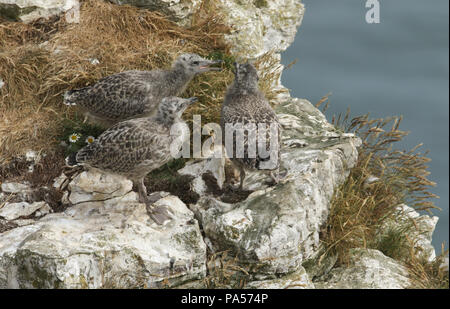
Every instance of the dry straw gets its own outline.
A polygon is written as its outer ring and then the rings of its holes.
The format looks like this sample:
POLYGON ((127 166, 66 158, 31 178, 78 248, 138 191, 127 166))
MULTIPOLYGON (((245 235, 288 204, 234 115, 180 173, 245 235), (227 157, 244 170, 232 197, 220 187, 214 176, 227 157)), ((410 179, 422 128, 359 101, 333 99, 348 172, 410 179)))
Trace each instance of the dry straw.
MULTIPOLYGON (((5 84, 0 90, 0 114, 3 121, 0 124, 0 163, 22 153, 26 149, 43 150, 48 151, 56 145, 62 129, 62 121, 66 118, 74 119, 75 108, 69 108, 62 105, 62 95, 66 90, 74 89, 92 84, 102 77, 122 71, 135 69, 146 70, 168 67, 178 54, 185 52, 194 52, 204 56, 225 60, 224 71, 206 73, 195 78, 183 96, 198 96, 199 102, 188 110, 185 119, 192 120, 192 114, 200 114, 205 122, 219 122, 220 105, 223 100, 226 89, 233 79, 232 64, 233 59, 223 38, 229 29, 223 22, 223 17, 217 13, 215 1, 205 1, 192 18, 192 25, 187 28, 179 26, 159 13, 130 6, 120 6, 98 0, 86 0, 81 3, 80 23, 66 23, 64 17, 37 21, 31 24, 25 24, 17 22, 1 22, 0 27, 0 76, 5 84)), ((265 64, 262 70, 261 86, 269 98, 274 99, 271 87, 279 77, 280 72, 275 72, 267 62, 271 55, 265 55, 258 61, 265 64)))
MULTIPOLYGON (((346 181, 336 192, 331 202, 328 220, 322 231, 321 240, 327 249, 321 260, 328 255, 338 255, 338 264, 346 264, 349 260, 349 248, 368 248, 377 249, 389 256, 404 263, 410 271, 413 287, 427 288, 448 287, 448 276, 439 267, 442 260, 441 255, 432 263, 421 257, 420 249, 417 245, 417 239, 413 239, 410 235, 417 235, 418 224, 412 220, 411 224, 386 231, 384 227, 386 222, 397 222, 398 205, 404 203, 416 209, 430 212, 437 208, 432 201, 436 196, 428 189, 436 184, 426 178, 429 174, 427 153, 418 152, 421 144, 410 150, 397 150, 397 144, 409 133, 399 130, 402 117, 394 117, 383 119, 371 119, 366 115, 354 118, 349 122, 349 109, 345 116, 333 117, 333 124, 348 132, 355 132, 362 140, 357 165, 352 169, 346 181)), ((329 99, 326 95, 319 103, 323 104, 329 99)))
MULTIPOLYGON (((201 7, 194 17, 193 25, 189 28, 183 28, 172 22, 159 13, 128 6, 119 6, 96 0, 82 1, 80 23, 66 23, 63 16, 59 19, 43 20, 30 24, 14 22, 1 22, 0 27, 0 76, 5 83, 0 92, 0 112, 2 120, 0 124, 0 156, 2 161, 6 160, 28 148, 37 150, 48 149, 50 145, 55 145, 61 128, 61 121, 66 117, 71 117, 75 109, 62 106, 62 95, 64 91, 92 84, 102 77, 121 71, 134 69, 149 70, 156 68, 168 67, 174 58, 182 52, 193 52, 206 56, 214 52, 226 55, 229 51, 222 38, 228 29, 221 21, 221 17, 210 7, 201 7), (93 59, 97 59, 99 64, 94 64, 93 59)), ((220 73, 207 74, 201 79, 196 79, 191 88, 195 95, 200 96, 200 103, 204 106, 218 103, 220 96, 213 93, 224 89, 232 74, 226 70, 220 73)))

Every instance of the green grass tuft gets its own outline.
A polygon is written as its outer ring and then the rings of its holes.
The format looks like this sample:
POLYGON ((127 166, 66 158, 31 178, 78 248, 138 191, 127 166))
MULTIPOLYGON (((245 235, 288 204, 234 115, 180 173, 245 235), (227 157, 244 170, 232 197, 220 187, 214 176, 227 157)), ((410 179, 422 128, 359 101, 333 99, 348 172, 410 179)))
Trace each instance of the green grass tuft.
POLYGON ((403 260, 404 258, 409 256, 411 247, 407 236, 414 227, 412 225, 407 227, 393 227, 384 232, 384 234, 372 244, 368 245, 382 252, 383 254, 396 260, 403 260))
POLYGON ((69 154, 79 151, 83 147, 87 145, 86 138, 90 136, 96 138, 106 130, 102 127, 87 123, 83 123, 82 119, 77 115, 72 118, 67 118, 63 119, 62 124, 62 129, 61 133, 59 137, 62 145, 67 145, 65 148, 65 155, 71 155, 69 154), (81 137, 75 142, 70 142, 69 137, 73 134, 77 134, 81 137))
POLYGON ((214 51, 205 57, 214 60, 222 60, 223 62, 222 66, 226 69, 230 70, 231 72, 234 68, 234 63, 236 60, 234 56, 227 54, 222 51, 218 50, 219 51, 214 51))

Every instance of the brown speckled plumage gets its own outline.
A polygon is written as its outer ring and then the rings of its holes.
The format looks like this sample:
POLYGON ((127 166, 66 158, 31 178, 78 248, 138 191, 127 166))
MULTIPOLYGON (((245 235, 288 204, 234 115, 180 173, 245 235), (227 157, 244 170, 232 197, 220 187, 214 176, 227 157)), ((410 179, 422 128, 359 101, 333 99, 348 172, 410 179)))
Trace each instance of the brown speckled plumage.
MULTIPOLYGON (((170 136, 170 129, 173 124, 184 121, 180 117, 189 104, 196 102, 196 98, 185 99, 174 97, 163 98, 155 115, 150 117, 127 120, 119 123, 110 128, 100 135, 93 143, 86 146, 77 153, 74 158, 68 158, 68 162, 71 166, 76 163, 108 172, 125 176, 133 181, 138 187, 141 201, 148 203, 146 188, 143 183, 144 177, 151 171, 160 167, 171 160, 170 146, 176 136, 170 136)), ((152 216, 156 222, 161 223, 167 219, 167 214, 156 214, 153 211, 152 216)))
POLYGON ((184 54, 178 57, 170 69, 166 70, 139 71, 135 70, 118 73, 102 78, 94 85, 79 89, 67 91, 64 96, 64 104, 69 105, 78 105, 91 121, 105 126, 109 126, 121 121, 133 118, 144 117, 154 114, 160 101, 165 97, 180 95, 186 88, 188 84, 196 74, 219 69, 208 66, 221 62, 205 59, 195 54, 184 54))
MULTIPOLYGON (((264 124, 268 127, 273 123, 277 129, 277 134, 274 138, 277 144, 276 147, 277 151, 268 158, 262 158, 256 150, 256 158, 250 158, 248 155, 248 134, 244 135, 244 158, 237 158, 234 152, 231 159, 241 171, 240 188, 242 189, 243 183, 245 176, 245 169, 261 169, 261 163, 272 159, 276 160, 274 168, 270 170, 275 171, 275 175, 271 173, 272 178, 277 182, 280 160, 281 126, 275 113, 262 92, 258 89, 258 76, 255 68, 251 63, 241 64, 235 63, 235 80, 228 89, 222 106, 221 115, 221 127, 224 134, 225 132, 225 124, 235 124, 240 123, 244 124, 253 123, 257 126, 259 124, 264 124)), ((271 132, 268 128, 266 137, 266 149, 270 150, 270 136, 271 132)), ((225 135, 222 140, 225 144, 225 135)), ((237 147, 233 147, 234 151, 237 147)))

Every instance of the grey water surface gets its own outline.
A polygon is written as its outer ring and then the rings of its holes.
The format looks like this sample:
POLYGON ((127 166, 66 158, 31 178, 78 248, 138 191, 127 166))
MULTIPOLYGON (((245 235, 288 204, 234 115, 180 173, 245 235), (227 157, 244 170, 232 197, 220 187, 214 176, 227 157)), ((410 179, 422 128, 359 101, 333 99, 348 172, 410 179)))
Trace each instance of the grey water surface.
POLYGON ((380 0, 380 24, 367 24, 365 18, 366 13, 365 0, 303 0, 306 10, 303 22, 292 45, 282 55, 282 63, 286 65, 298 58, 298 63, 283 73, 282 83, 291 90, 291 96, 308 99, 314 104, 323 96, 330 92, 330 107, 325 114, 330 121, 333 114, 345 113, 350 106, 352 116, 364 115, 369 111, 372 117, 382 117, 403 115, 403 122, 399 129, 411 132, 397 148, 410 149, 420 143, 425 144, 421 149, 430 151, 430 179, 438 184, 431 191, 441 197, 433 202, 443 210, 432 212, 440 218, 433 239, 433 243, 439 254, 441 243, 445 242, 447 249, 449 238, 449 85, 449 0, 424 1, 420 0, 380 0))

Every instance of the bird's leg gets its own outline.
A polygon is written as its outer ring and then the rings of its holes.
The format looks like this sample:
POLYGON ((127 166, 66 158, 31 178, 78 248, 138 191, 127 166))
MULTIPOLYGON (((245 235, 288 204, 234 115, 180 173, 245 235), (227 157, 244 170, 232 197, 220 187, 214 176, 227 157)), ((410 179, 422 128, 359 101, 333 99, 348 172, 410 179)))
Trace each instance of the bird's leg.
POLYGON ((144 184, 144 180, 142 177, 137 184, 138 187, 139 197, 140 202, 142 202, 146 204, 146 208, 149 215, 157 224, 162 225, 165 223, 163 222, 170 220, 171 218, 165 206, 157 206, 152 204, 156 201, 154 199, 150 200, 147 195, 147 191, 145 186, 144 184))
MULTIPOLYGON (((242 165, 232 161, 232 170, 233 176, 229 176, 233 178, 235 177, 235 174, 238 169, 240 173, 239 179, 240 181, 239 185, 234 184, 231 183, 231 179, 227 181, 227 187, 231 189, 232 191, 241 190, 242 192, 244 183, 245 175, 245 170, 243 166, 242 165)), ((226 170, 225 168, 225 172, 226 174, 226 170)))
POLYGON ((270 171, 270 176, 273 181, 274 184, 278 184, 279 180, 280 182, 279 168, 275 169, 277 170, 270 171))
POLYGON ((134 184, 137 186, 138 190, 139 198, 139 202, 147 204, 148 203, 148 199, 146 187, 145 187, 143 178, 134 184))
POLYGON ((245 177, 245 171, 244 167, 241 166, 239 167, 240 171, 240 182, 239 189, 242 190, 243 190, 244 181, 245 177))
POLYGON ((282 175, 280 172, 279 168, 278 168, 275 170, 270 171, 271 182, 268 183, 271 184, 277 184, 283 179, 287 176, 287 172, 285 171, 282 175))

